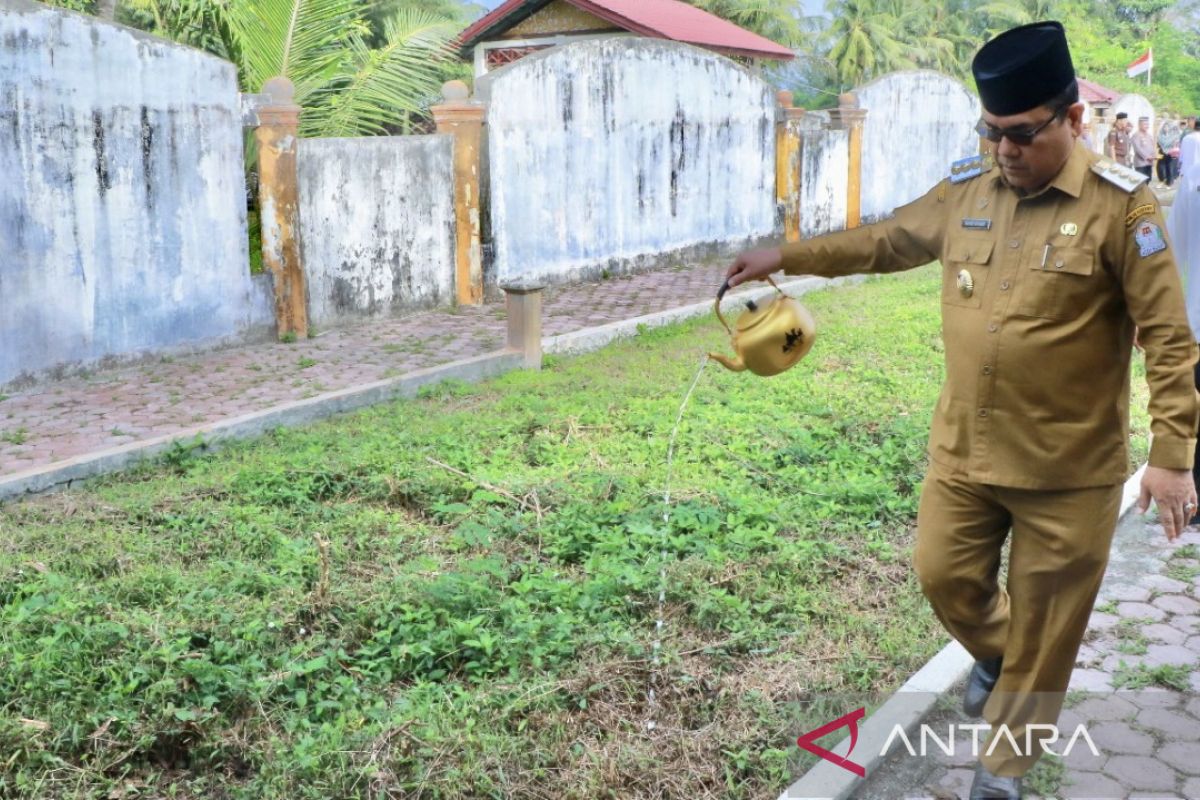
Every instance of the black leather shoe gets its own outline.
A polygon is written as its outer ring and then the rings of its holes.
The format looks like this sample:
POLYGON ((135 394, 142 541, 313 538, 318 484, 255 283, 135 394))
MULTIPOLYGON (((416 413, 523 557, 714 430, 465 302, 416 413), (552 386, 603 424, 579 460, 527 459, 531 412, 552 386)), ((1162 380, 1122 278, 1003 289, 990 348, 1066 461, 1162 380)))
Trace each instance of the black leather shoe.
POLYGON ((1002 657, 996 657, 991 659, 977 660, 968 676, 963 698, 963 712, 971 717, 980 717, 987 701, 999 677, 1002 663, 1002 657))
POLYGON ((969 795, 969 800, 1021 800, 1021 777, 1004 777, 993 775, 981 763, 976 766, 975 775, 969 795))

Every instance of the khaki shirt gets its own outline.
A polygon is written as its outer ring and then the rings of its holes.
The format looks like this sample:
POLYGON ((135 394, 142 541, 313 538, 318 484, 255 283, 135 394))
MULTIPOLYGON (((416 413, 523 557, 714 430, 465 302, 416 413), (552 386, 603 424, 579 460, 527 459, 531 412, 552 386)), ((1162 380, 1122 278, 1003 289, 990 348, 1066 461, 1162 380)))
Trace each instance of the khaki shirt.
POLYGON ((1099 158, 1077 144, 1061 172, 1040 192, 1023 198, 1003 181, 998 167, 961 182, 944 181, 884 222, 783 246, 785 273, 831 276, 899 271, 940 259, 943 264, 941 298, 947 375, 933 419, 929 449, 931 459, 951 472, 981 483, 1032 489, 1066 489, 1119 483, 1129 475, 1128 418, 1131 349, 1135 323, 1145 350, 1153 437, 1150 465, 1184 470, 1192 467, 1200 408, 1192 377, 1197 351, 1187 320, 1181 287, 1170 248, 1154 251, 1165 239, 1162 214, 1145 183, 1129 192, 1091 171, 1099 158), (960 288, 960 274, 968 274, 972 289, 960 288))
POLYGON ((1131 139, 1131 134, 1127 131, 1118 129, 1114 127, 1109 133, 1106 141, 1107 143, 1106 153, 1120 163, 1125 164, 1129 164, 1129 154, 1131 139))

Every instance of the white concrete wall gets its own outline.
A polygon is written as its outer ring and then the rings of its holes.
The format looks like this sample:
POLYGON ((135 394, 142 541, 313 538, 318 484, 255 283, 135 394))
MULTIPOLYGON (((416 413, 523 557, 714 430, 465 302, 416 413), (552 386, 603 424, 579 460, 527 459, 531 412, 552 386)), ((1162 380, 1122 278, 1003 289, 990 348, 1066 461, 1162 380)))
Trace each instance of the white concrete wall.
POLYGON ((801 155, 801 189, 800 233, 805 238, 845 229, 848 197, 849 137, 847 131, 828 129, 829 116, 821 111, 804 115, 808 122, 802 136, 801 155))
POLYGON ((534 54, 481 79, 476 91, 489 105, 487 126, 491 229, 496 280, 533 277, 563 280, 603 267, 620 270, 637 263, 637 258, 705 244, 738 241, 775 232, 774 167, 774 97, 769 85, 731 61, 707 51, 667 41, 625 37, 575 43, 534 54))
POLYGON ((978 98, 957 80, 936 72, 919 70, 890 73, 855 90, 860 106, 867 110, 863 133, 861 217, 865 223, 886 217, 895 208, 919 197, 948 175, 951 162, 979 153, 979 138, 973 129, 981 114, 978 98))
POLYGON ((298 152, 299 193, 303 257, 308 283, 310 319, 318 326, 405 309, 449 303, 453 298, 455 262, 455 224, 453 198, 452 136, 422 136, 300 140, 298 152))
POLYGON ((83 16, 20 0, 5 0, 0 16, 0 315, 0 384, 102 359, 205 345, 239 336, 265 320, 255 318, 248 265, 241 127, 234 66, 211 56, 83 16))

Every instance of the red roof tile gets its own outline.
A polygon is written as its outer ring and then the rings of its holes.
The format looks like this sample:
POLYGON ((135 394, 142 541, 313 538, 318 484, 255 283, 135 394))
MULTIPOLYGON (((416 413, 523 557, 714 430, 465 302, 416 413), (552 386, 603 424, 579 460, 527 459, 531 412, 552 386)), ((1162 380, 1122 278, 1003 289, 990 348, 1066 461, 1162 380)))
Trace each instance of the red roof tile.
MULTIPOLYGON (((653 38, 662 38, 696 45, 723 53, 761 58, 790 59, 795 56, 791 50, 768 39, 679 0, 564 0, 572 5, 626 30, 653 38)), ((472 47, 495 30, 505 28, 510 16, 518 16, 517 21, 547 4, 550 0, 509 0, 467 28, 459 37, 460 46, 466 49, 472 47)))
POLYGON ((1120 94, 1115 91, 1083 78, 1076 78, 1079 85, 1080 98, 1085 101, 1091 103, 1101 102, 1104 103, 1113 103, 1120 94))

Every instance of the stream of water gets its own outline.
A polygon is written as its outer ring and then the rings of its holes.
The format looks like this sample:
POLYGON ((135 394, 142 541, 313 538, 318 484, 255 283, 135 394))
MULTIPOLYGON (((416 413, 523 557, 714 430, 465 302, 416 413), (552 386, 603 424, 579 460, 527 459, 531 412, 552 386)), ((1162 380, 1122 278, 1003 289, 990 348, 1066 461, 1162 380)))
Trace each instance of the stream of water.
POLYGON ((652 663, 650 683, 648 694, 649 718, 646 723, 647 730, 654 730, 656 726, 655 713, 657 709, 657 689, 660 678, 660 661, 663 630, 666 586, 666 571, 668 560, 668 541, 671 512, 671 488, 675 442, 686 408, 709 359, 705 354, 680 405, 675 423, 669 439, 663 505, 662 525, 660 529, 659 570, 659 580, 655 636, 652 647, 652 663))

